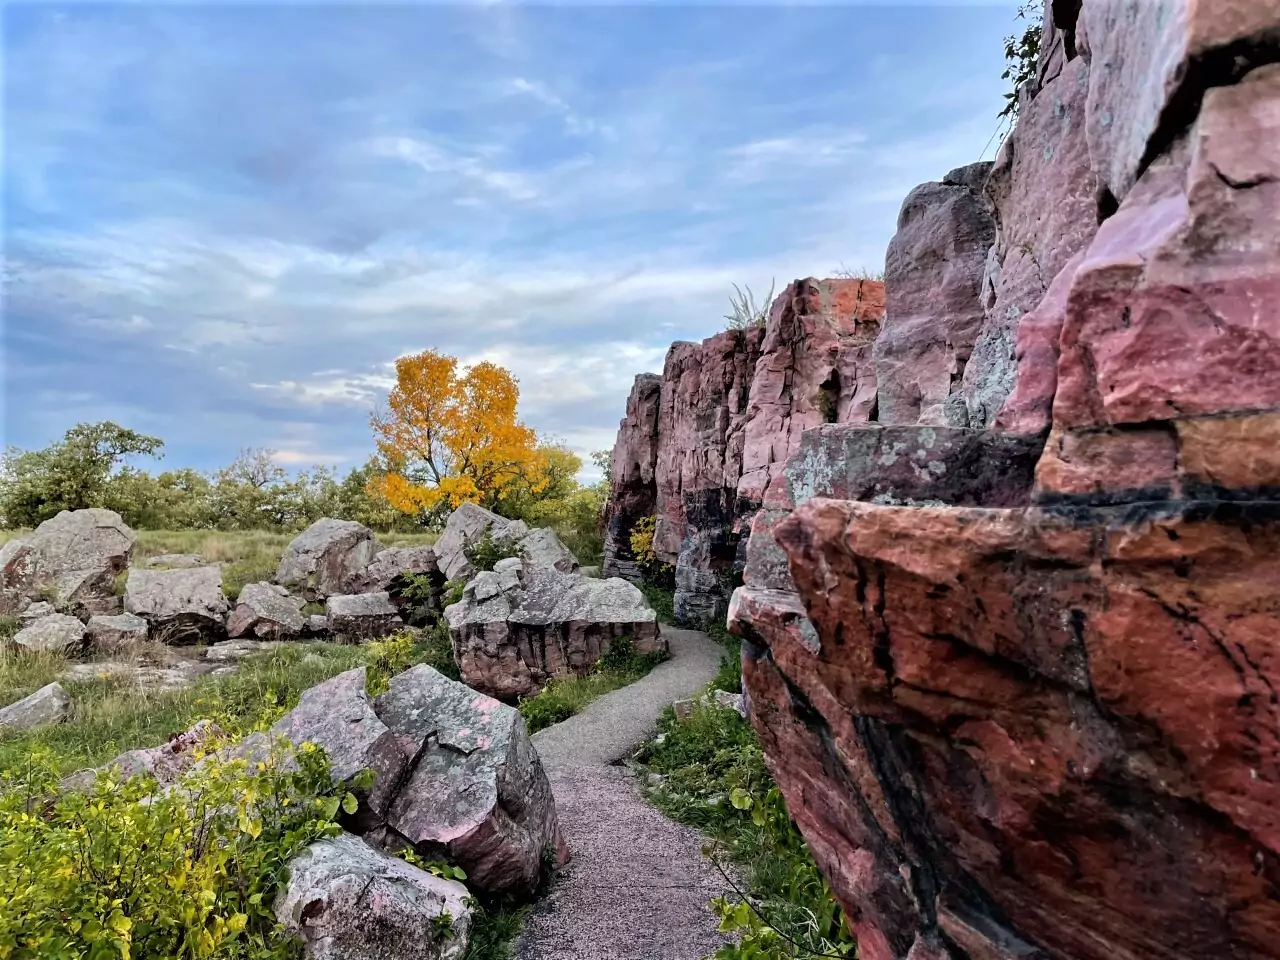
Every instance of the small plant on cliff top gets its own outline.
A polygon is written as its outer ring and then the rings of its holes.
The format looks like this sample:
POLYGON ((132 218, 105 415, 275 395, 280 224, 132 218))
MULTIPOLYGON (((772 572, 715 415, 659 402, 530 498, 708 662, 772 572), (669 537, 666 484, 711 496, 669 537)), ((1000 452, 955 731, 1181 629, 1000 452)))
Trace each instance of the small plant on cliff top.
POLYGON ((757 304, 749 285, 744 291, 734 284, 735 295, 730 298, 731 313, 725 315, 727 329, 738 330, 764 326, 767 322, 769 310, 774 296, 774 283, 771 282, 770 291, 761 303, 757 304))
POLYGON ((1039 59, 1042 28, 1036 17, 1043 6, 1038 0, 1025 0, 1019 8, 1016 19, 1029 19, 1030 23, 1020 36, 1009 36, 1004 40, 1006 65, 1001 79, 1013 80, 1013 89, 1004 95, 1006 103, 998 117, 1014 120, 1018 115, 1020 93, 1024 86, 1035 79, 1039 59))
POLYGON ((517 540, 513 538, 495 537, 492 532, 492 527, 487 527, 477 542, 464 550, 465 554, 477 571, 492 571, 497 562, 503 559, 522 556, 517 540))

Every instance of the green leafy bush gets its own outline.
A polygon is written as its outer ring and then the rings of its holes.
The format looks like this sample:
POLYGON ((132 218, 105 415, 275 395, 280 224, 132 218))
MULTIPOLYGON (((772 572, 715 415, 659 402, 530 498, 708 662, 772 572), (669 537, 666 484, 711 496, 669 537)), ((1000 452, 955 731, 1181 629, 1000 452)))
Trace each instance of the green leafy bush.
POLYGON ((1042 28, 1039 18, 1044 5, 1034 0, 1023 0, 1015 18, 1029 20, 1029 24, 1021 34, 1006 37, 1004 43, 1006 68, 1001 77, 1012 82, 1012 89, 1004 94, 1006 103, 998 116, 1012 120, 1017 118, 1021 91, 1025 85, 1035 80, 1039 60, 1042 28))
POLYGON ((465 548, 465 555, 477 571, 491 571, 499 560, 521 556, 518 542, 515 538, 494 537, 492 527, 487 527, 479 539, 473 544, 465 548))
POLYGON ((32 752, 23 765, 0 776, 0 956, 20 960, 39 958, 239 958, 259 960, 297 956, 298 949, 276 922, 270 907, 291 858, 313 840, 338 833, 338 810, 355 811, 356 797, 333 790, 323 752, 306 744, 295 753, 282 746, 275 756, 256 764, 207 758, 170 790, 157 792, 155 781, 140 776, 119 783, 102 773, 88 792, 55 792, 58 770, 46 753, 32 752))
POLYGON ((736 934, 735 942, 720 949, 716 960, 786 960, 819 956, 855 956, 855 941, 847 929, 842 910, 813 861, 803 837, 788 814, 783 799, 764 766, 762 750, 751 728, 735 711, 709 706, 696 708, 688 719, 678 722, 669 708, 660 722, 662 736, 645 747, 639 759, 662 777, 661 785, 650 791, 650 798, 666 815, 697 827, 715 838, 707 853, 736 862, 747 879, 747 889, 713 902, 724 931, 736 934))

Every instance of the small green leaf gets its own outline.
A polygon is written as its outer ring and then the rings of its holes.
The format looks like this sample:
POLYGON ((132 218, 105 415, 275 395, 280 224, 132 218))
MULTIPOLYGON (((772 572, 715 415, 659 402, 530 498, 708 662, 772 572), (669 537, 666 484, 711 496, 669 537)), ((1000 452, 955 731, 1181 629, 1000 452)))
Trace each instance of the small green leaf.
POLYGON ((349 815, 354 815, 358 808, 358 800, 352 793, 347 792, 342 800, 342 810, 349 815))

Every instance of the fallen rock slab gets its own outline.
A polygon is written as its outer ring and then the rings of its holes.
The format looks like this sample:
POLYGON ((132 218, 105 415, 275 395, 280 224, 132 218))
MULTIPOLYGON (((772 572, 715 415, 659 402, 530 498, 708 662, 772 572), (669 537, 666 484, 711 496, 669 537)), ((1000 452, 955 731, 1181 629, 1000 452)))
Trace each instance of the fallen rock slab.
POLYGON ((391 601, 388 592, 381 592, 353 595, 334 595, 327 598, 325 616, 327 629, 337 638, 346 642, 360 642, 390 635, 405 626, 397 608, 391 601))
POLYGON ((304 602, 299 598, 292 596, 280 585, 258 582, 245 585, 239 594, 226 626, 227 636, 232 639, 251 636, 259 639, 276 640, 296 639, 307 626, 300 610, 304 602))
POLYGON ((456 881, 441 878, 376 850, 357 837, 345 834, 313 843, 288 864, 289 881, 273 903, 276 917, 288 932, 302 940, 305 958, 316 960, 460 960, 466 952, 471 919, 467 888, 456 881))
POLYGON ((62 614, 54 614, 42 618, 18 631, 12 642, 16 649, 25 653, 53 653, 67 655, 73 655, 83 651, 86 632, 85 625, 76 618, 62 614))
POLYGON ((194 554, 164 554, 148 558, 145 562, 146 567, 157 569, 187 569, 206 565, 207 561, 202 556, 194 554))
POLYGON ((27 697, 0 709, 0 730, 22 731, 62 721, 68 716, 71 708, 71 698, 57 681, 41 688, 27 697))
POLYGON ((90 618, 87 625, 87 633, 89 645, 98 652, 111 654, 126 653, 135 650, 148 640, 148 625, 146 620, 133 614, 126 613, 114 616, 95 616, 90 618))
POLYGON ((568 855, 559 827, 551 787, 518 711, 483 695, 423 664, 392 678, 389 690, 374 701, 374 710, 415 763, 391 803, 384 828, 372 837, 386 846, 409 845, 427 857, 444 850, 449 860, 463 867, 474 889, 492 893, 532 894, 543 879, 544 862, 564 863, 568 855))
POLYGON ((216 567, 199 567, 187 569, 161 570, 132 569, 126 587, 125 610, 147 621, 153 639, 163 644, 178 645, 215 642, 226 637, 225 625, 228 603, 222 589, 220 570, 216 567))
POLYGON ((276 582, 311 601, 322 601, 329 595, 342 593, 346 580, 368 566, 380 549, 373 531, 359 522, 326 518, 317 521, 296 537, 285 550, 274 578, 276 582))
POLYGON ((28 625, 58 612, 52 603, 44 601, 38 601, 30 604, 17 615, 18 625, 28 625))
POLYGON ((161 788, 172 786, 198 762, 203 752, 211 749, 223 735, 221 729, 209 719, 199 721, 183 733, 174 735, 168 742, 152 747, 127 751, 100 767, 82 770, 62 780, 59 785, 66 790, 89 790, 100 772, 106 772, 118 780, 141 776, 153 777, 161 788))
POLYGON ((479 573, 466 587, 461 601, 445 610, 463 680, 480 691, 507 699, 536 694, 550 677, 589 672, 615 641, 630 637, 637 653, 661 652, 667 648, 658 631, 656 615, 636 586, 620 578, 601 580, 545 568, 526 569, 520 560, 502 561, 500 570, 479 573))

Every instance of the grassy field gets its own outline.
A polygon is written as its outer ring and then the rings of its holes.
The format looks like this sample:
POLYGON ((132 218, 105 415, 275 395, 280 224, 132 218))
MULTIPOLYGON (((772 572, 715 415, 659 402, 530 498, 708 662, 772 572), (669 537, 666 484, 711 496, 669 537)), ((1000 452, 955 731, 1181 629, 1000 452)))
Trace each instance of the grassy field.
MULTIPOLYGON (((229 598, 234 600, 246 584, 271 579, 288 544, 297 536, 297 532, 196 530, 164 531, 138 530, 134 556, 135 565, 152 557, 167 554, 198 554, 208 561, 222 564, 224 590, 229 598)), ((385 547, 432 545, 438 538, 438 532, 425 532, 417 534, 378 534, 378 542, 385 547)), ((29 532, 22 530, 0 530, 0 544, 29 532)))

